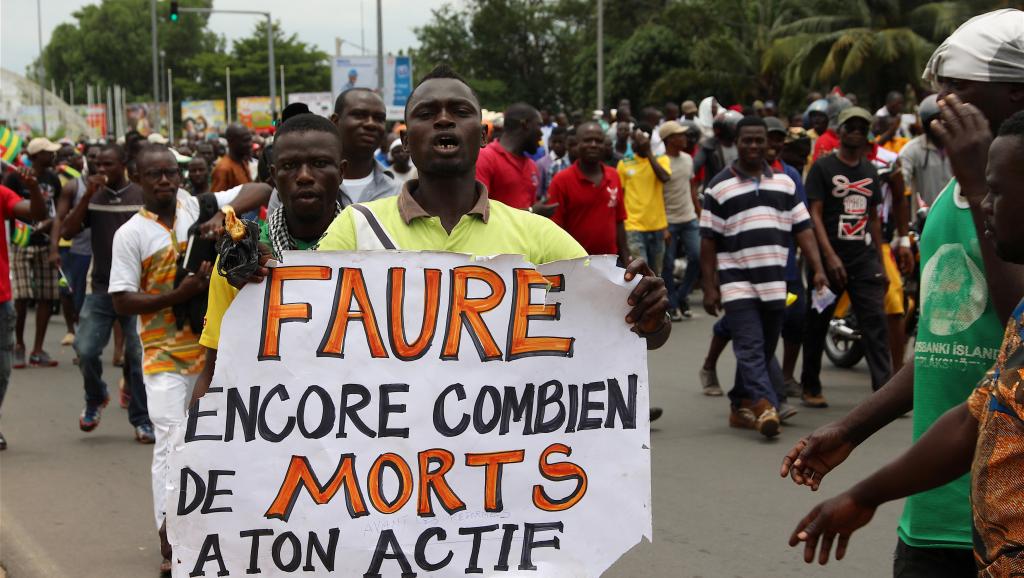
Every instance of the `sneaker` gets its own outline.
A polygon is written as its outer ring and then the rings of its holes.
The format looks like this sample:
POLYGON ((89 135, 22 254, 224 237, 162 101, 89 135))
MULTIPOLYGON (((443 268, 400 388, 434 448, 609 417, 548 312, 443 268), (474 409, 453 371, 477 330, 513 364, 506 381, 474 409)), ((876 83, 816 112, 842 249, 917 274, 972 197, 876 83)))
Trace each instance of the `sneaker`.
POLYGON ((681 316, 685 319, 690 319, 694 316, 688 304, 684 304, 684 305, 680 307, 680 312, 681 316))
POLYGON ((112 365, 116 367, 124 367, 124 358, 123 354, 121 355, 114 354, 112 361, 112 365))
POLYGON ((828 408, 828 403, 822 394, 813 394, 805 392, 801 394, 802 405, 812 408, 828 408))
POLYGON ((16 347, 13 353, 13 369, 22 369, 26 367, 26 362, 25 347, 16 347))
POLYGON ((141 444, 151 444, 155 443, 155 436, 152 424, 143 424, 135 427, 135 440, 141 444))
POLYGON ((771 438, 777 435, 780 431, 780 421, 776 408, 766 399, 760 399, 751 409, 756 418, 755 429, 767 438, 771 438))
POLYGON ((737 408, 732 408, 729 417, 729 426, 732 427, 742 429, 754 429, 756 424, 756 418, 752 410, 748 407, 741 407, 737 408))
POLYGON ((41 350, 30 355, 29 360, 29 365, 33 367, 55 367, 58 365, 58 361, 51 358, 47 352, 41 350))
POLYGON ((119 404, 122 409, 127 409, 130 403, 131 399, 131 393, 128 389, 124 377, 121 377, 119 387, 119 404))
POLYGON ((7 441, 5 437, 4 437, 2 433, 0 433, 0 451, 6 450, 7 448, 7 441))
POLYGON ((683 320, 683 316, 681 312, 678 308, 674 308, 670 310, 669 314, 671 322, 680 322, 683 320))
POLYGON ((699 377, 702 387, 704 395, 717 397, 724 395, 719 383, 716 370, 707 370, 702 367, 699 371, 699 377))
POLYGON ((781 422, 786 422, 797 414, 798 412, 797 408, 787 403, 784 402, 779 404, 778 412, 779 418, 781 422))
POLYGON ((71 332, 67 332, 61 341, 61 346, 72 346, 74 342, 75 338, 75 334, 71 332))
POLYGON ((82 431, 89 432, 93 430, 99 425, 101 417, 101 411, 109 402, 109 395, 100 405, 93 405, 87 404, 81 415, 79 424, 82 431))
POLYGON ((649 413, 649 422, 653 422, 660 418, 663 414, 663 409, 659 407, 651 407, 649 413))
POLYGON ((784 383, 786 396, 796 398, 801 397, 803 392, 802 385, 793 378, 787 378, 784 383))

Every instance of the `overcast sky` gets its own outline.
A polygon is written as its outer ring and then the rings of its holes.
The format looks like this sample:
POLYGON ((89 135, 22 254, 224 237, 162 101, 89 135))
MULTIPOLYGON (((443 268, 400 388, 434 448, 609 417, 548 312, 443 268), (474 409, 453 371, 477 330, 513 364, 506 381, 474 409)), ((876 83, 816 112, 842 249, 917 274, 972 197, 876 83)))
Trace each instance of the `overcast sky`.
MULTIPOLYGON (((300 40, 314 45, 333 56, 335 49, 335 36, 361 45, 360 0, 214 0, 214 8, 270 11, 287 34, 297 33, 300 40)), ((38 53, 37 17, 36 0, 0 0, 0 66, 22 75, 38 53)), ((383 0, 384 52, 396 52, 416 44, 413 28, 428 21, 431 9, 441 7, 447 0, 383 0)), ((43 45, 47 43, 54 28, 62 22, 73 22, 72 13, 83 5, 97 4, 99 0, 40 0, 42 7, 43 45)), ((208 23, 211 30, 226 37, 229 43, 252 32, 258 17, 242 15, 213 15, 208 23)), ((376 53, 376 1, 362 0, 367 54, 376 53)), ((168 0, 158 0, 158 16, 166 17, 168 0)), ((359 49, 345 44, 343 54, 360 54, 359 49)))

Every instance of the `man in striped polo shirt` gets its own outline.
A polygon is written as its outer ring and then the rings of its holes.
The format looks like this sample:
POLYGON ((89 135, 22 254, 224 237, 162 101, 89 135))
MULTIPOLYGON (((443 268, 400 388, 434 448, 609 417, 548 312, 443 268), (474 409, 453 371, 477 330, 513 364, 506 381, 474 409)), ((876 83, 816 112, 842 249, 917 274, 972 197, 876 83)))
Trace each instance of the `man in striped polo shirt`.
POLYGON ((767 438, 779 434, 778 400, 770 380, 768 368, 780 335, 787 292, 785 269, 790 243, 795 239, 814 272, 813 284, 820 290, 827 282, 812 231, 809 212, 796 196, 796 185, 790 177, 771 168, 766 161, 767 126, 761 117, 748 116, 738 122, 737 129, 738 160, 711 179, 705 194, 701 219, 701 257, 705 310, 714 317, 722 310, 732 336, 737 365, 735 384, 729 395, 732 407, 729 419, 730 426, 756 430, 767 438))

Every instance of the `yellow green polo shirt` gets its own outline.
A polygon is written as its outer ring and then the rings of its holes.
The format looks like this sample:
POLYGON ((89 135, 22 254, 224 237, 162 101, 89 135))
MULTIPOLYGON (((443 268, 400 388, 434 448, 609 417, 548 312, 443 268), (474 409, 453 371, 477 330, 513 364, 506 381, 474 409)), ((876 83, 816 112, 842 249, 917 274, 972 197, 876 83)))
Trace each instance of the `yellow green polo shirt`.
MULTIPOLYGON (((400 250, 457 252, 478 256, 506 254, 519 254, 535 265, 587 256, 586 252, 579 243, 560 227, 547 218, 508 206, 498 201, 488 199, 486 187, 477 182, 478 199, 474 207, 462 217, 450 234, 443 227, 438 217, 430 216, 415 200, 410 192, 418 186, 418 181, 410 180, 398 196, 362 203, 371 211, 400 250)), ((348 207, 332 222, 318 250, 360 250, 357 236, 354 208, 348 207)))
MULTIPOLYGON (((567 233, 547 218, 488 199, 486 188, 478 182, 478 201, 468 214, 464 215, 449 236, 438 217, 432 217, 422 209, 409 192, 410 184, 414 190, 419 182, 410 179, 399 195, 362 204, 370 209, 399 249, 418 251, 446 251, 481 256, 505 254, 521 254, 534 264, 585 257, 588 253, 567 233)), ((211 349, 218 349, 222 318, 238 292, 221 276, 215 274, 211 281, 206 318, 200 344, 211 349)), ((332 223, 318 246, 318 250, 359 250, 352 208, 348 206, 332 223)))

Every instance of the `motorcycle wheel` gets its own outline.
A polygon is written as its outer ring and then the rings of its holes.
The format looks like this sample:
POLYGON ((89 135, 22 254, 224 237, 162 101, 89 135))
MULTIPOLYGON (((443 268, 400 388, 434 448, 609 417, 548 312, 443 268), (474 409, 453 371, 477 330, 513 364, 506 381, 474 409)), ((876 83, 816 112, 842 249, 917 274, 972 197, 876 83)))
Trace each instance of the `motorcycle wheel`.
POLYGON ((862 346, 858 341, 838 337, 830 331, 826 337, 824 350, 826 355, 833 365, 840 368, 852 368, 863 358, 864 354, 862 346))

